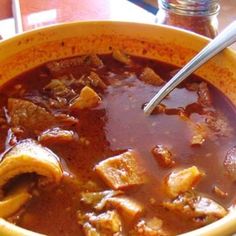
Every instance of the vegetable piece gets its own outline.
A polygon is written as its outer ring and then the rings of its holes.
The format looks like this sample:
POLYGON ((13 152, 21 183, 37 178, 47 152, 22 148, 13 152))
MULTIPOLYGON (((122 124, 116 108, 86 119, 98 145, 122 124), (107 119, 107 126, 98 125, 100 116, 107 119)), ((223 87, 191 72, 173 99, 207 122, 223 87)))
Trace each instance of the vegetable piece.
POLYGON ((42 143, 66 143, 74 140, 76 136, 75 135, 73 131, 69 130, 64 130, 60 128, 55 128, 47 130, 41 134, 38 138, 38 141, 42 143))
POLYGON ((127 56, 124 52, 120 51, 122 50, 114 49, 112 54, 113 58, 122 63, 127 65, 131 64, 131 60, 128 55, 127 56))
POLYGON ((84 192, 80 195, 82 196, 81 201, 89 205, 92 205, 94 209, 98 210, 102 210, 106 204, 107 200, 113 197, 114 196, 119 195, 123 193, 122 191, 106 190, 107 191, 99 192, 84 192))
POLYGON ((126 222, 128 222, 136 220, 142 214, 144 209, 142 205, 133 199, 126 197, 122 196, 118 196, 116 197, 112 197, 107 199, 107 207, 112 207, 116 209, 125 221, 126 222))
POLYGON ((79 97, 75 99, 71 105, 71 108, 74 109, 82 109, 91 108, 97 105, 101 100, 101 99, 97 93, 91 88, 87 86, 85 86, 81 91, 79 97))
POLYGON ((200 172, 196 166, 192 166, 192 167, 178 171, 175 171, 170 174, 167 179, 165 183, 166 185, 166 190, 170 197, 175 197, 182 193, 183 193, 189 190, 196 185, 199 181, 203 174, 200 172))
POLYGON ((233 180, 231 181, 236 181, 236 146, 235 146, 231 148, 227 153, 224 160, 224 166, 227 173, 230 177, 233 180))
POLYGON ((111 157, 101 162, 95 166, 95 169, 98 174, 106 183, 110 187, 114 189, 121 189, 129 187, 135 185, 139 185, 144 183, 144 177, 142 172, 141 171, 137 161, 137 153, 133 151, 130 150, 126 152, 117 156, 111 157))
POLYGON ((83 225, 84 231, 84 232, 88 234, 85 235, 91 235, 89 234, 88 233, 89 231, 95 234, 91 234, 93 235, 113 235, 116 233, 122 232, 122 225, 120 217, 116 210, 112 210, 114 211, 107 211, 107 212, 96 215, 93 213, 89 213, 83 214, 80 212, 77 213, 78 220, 79 224, 83 225), (85 224, 85 229, 84 227, 85 224))
POLYGON ((32 231, 27 230, 15 225, 8 222, 3 219, 0 218, 0 235, 5 236, 45 236, 47 235, 37 233, 32 231))
POLYGON ((152 69, 148 67, 145 67, 141 75, 140 76, 140 80, 144 81, 144 82, 155 86, 159 86, 163 84, 164 83, 166 82, 152 69))
POLYGON ((163 206, 169 210, 180 214, 184 216, 189 219, 191 219, 198 222, 203 225, 205 225, 217 220, 223 217, 227 214, 227 211, 220 205, 216 202, 208 198, 196 195, 196 194, 189 192, 182 195, 180 195, 175 199, 171 202, 167 202, 163 203, 163 206))
POLYGON ((32 132, 36 134, 45 130, 51 127, 55 121, 55 117, 43 108, 27 100, 10 98, 8 100, 8 110, 11 121, 12 126, 17 127, 21 127, 25 129, 30 132, 32 132))
POLYGON ((172 167, 175 163, 175 162, 172 157, 172 153, 168 150, 168 148, 162 145, 156 145, 151 151, 155 159, 158 163, 160 166, 165 167, 172 167))
POLYGON ((0 163, 0 189, 2 189, 5 184, 12 178, 21 174, 28 173, 36 173, 41 176, 41 184, 55 183, 57 184, 61 180, 63 173, 59 162, 59 158, 52 152, 29 138, 18 143, 14 146, 4 155, 2 160, 0 163))

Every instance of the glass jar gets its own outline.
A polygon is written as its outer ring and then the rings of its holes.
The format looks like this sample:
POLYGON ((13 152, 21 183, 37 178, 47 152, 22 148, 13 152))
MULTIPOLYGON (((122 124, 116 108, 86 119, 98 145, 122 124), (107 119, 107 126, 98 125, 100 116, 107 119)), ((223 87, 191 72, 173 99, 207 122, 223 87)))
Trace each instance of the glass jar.
POLYGON ((220 9, 219 0, 158 0, 159 10, 157 14, 156 22, 162 24, 174 26, 186 29, 194 32, 208 37, 213 38, 217 35, 218 25, 218 21, 217 16, 220 9))

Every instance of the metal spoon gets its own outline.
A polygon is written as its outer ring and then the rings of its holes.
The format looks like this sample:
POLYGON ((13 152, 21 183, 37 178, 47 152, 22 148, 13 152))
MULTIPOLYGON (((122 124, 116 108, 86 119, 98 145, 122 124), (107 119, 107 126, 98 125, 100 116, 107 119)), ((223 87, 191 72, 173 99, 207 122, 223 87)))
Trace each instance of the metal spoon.
POLYGON ((146 115, 150 115, 156 106, 175 88, 185 79, 193 72, 210 59, 218 53, 236 41, 236 21, 234 21, 229 25, 214 39, 205 47, 190 61, 170 80, 162 87, 159 91, 149 102, 144 108, 144 112, 146 115))

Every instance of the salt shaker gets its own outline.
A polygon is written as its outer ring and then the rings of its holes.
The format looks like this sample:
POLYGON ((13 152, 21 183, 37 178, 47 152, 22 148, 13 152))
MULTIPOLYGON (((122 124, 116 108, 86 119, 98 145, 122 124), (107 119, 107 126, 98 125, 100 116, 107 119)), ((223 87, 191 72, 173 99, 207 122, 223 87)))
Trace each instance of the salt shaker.
POLYGON ((158 0, 159 10, 157 14, 156 22, 162 24, 174 26, 186 29, 202 35, 206 36, 210 38, 214 38, 217 34, 218 26, 218 21, 217 16, 219 12, 220 8, 219 0, 158 0))

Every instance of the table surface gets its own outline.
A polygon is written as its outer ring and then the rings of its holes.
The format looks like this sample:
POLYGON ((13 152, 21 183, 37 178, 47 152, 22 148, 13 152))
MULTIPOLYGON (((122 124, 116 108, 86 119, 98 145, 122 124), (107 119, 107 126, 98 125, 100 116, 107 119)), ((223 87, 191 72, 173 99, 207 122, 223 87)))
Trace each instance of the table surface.
MULTIPOLYGON (((57 23, 81 20, 111 20, 130 21, 150 23, 154 23, 156 19, 154 15, 126 0, 35 0, 31 1, 27 0, 12 0, 13 4, 13 12, 16 22, 16 30, 19 32, 30 30, 35 28, 57 23)), ((220 0, 221 8, 218 18, 219 22, 219 32, 228 24, 234 20, 236 20, 236 0, 220 0)), ((236 50, 236 44, 232 45, 236 50)))

